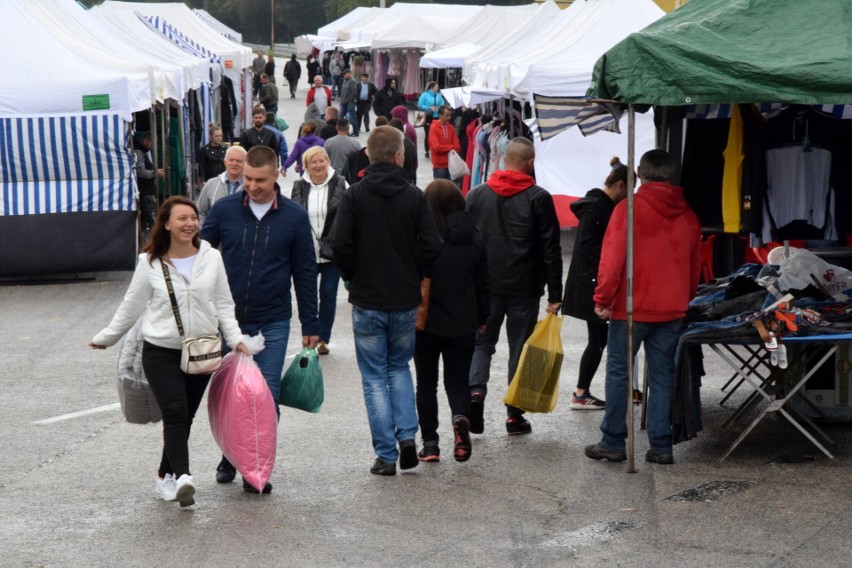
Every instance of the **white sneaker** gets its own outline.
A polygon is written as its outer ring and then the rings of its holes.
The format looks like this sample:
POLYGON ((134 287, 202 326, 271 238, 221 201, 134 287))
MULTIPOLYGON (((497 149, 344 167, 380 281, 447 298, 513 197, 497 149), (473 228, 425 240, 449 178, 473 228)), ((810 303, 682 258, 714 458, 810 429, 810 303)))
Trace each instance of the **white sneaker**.
POLYGON ((194 497, 195 489, 191 475, 184 474, 179 477, 175 483, 176 485, 176 497, 181 507, 185 507, 193 505, 195 502, 194 497))
POLYGON ((157 478, 156 483, 156 492, 159 497, 165 501, 174 501, 177 497, 177 489, 174 477, 172 474, 166 474, 164 479, 157 478))

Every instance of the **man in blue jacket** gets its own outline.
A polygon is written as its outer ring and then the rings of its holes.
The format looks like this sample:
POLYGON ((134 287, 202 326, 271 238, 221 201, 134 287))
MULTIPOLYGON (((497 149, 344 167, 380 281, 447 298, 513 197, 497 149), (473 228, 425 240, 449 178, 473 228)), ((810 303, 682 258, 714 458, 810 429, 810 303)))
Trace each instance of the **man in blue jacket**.
MULTIPOLYGON (((243 190, 217 201, 209 213, 202 228, 201 236, 213 246, 220 247, 235 305, 236 317, 244 334, 255 335, 261 331, 265 339, 265 349, 253 357, 268 384, 277 405, 280 395, 281 377, 289 334, 292 314, 290 286, 291 278, 295 287, 302 330, 302 345, 314 348, 318 343, 317 278, 316 259, 310 225, 306 210, 281 195, 276 183, 278 176, 278 156, 267 146, 254 146, 246 155, 243 173, 243 190)), ((236 471, 224 457, 217 470, 217 482, 224 483, 233 481, 236 471)), ((244 490, 251 491, 252 487, 244 481, 244 490)), ((264 493, 271 491, 271 484, 266 485, 264 493)))

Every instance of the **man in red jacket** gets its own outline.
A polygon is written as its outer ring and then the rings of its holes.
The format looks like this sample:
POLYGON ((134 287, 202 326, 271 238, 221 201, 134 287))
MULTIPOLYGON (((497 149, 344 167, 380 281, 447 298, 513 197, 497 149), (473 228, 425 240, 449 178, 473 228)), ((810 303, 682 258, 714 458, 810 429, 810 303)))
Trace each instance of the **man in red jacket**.
MULTIPOLYGON (((663 150, 651 150, 641 157, 638 172, 642 183, 634 199, 634 317, 633 356, 644 342, 650 391, 647 410, 647 431, 650 448, 646 454, 646 461, 661 464, 673 464, 671 425, 671 412, 675 370, 674 356, 687 306, 696 293, 699 277, 701 232, 699 221, 684 199, 682 188, 674 186, 678 178, 678 166, 674 159, 663 150)), ((584 449, 588 458, 618 462, 625 460, 627 394, 626 259, 626 200, 616 206, 604 238, 594 302, 597 316, 609 320, 605 415, 600 427, 603 434, 601 441, 584 449)))
POLYGON ((429 147, 431 151, 431 159, 433 167, 433 178, 451 180, 448 163, 450 150, 461 151, 460 142, 454 127, 450 122, 453 112, 451 107, 444 105, 439 108, 438 124, 433 124, 429 131, 429 147))

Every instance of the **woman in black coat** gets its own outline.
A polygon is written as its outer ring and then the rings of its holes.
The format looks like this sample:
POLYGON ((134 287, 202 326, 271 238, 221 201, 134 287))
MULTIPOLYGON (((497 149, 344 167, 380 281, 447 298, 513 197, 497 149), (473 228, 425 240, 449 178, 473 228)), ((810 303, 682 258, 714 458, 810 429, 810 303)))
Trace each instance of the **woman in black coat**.
POLYGON ((375 94, 373 102, 373 109, 377 117, 383 116, 390 120, 393 118, 391 111, 396 106, 405 104, 405 99, 398 91, 398 85, 396 77, 390 76, 386 78, 384 87, 375 94))
POLYGON ((626 197, 628 168, 616 157, 611 160, 612 170, 605 181, 603 189, 592 189, 582 198, 571 204, 571 210, 579 220, 579 224, 565 286, 562 313, 587 321, 588 343, 581 358, 577 385, 570 404, 572 409, 598 410, 605 408, 605 403, 591 394, 589 390, 590 384, 598 368, 607 343, 608 325, 595 314, 593 297, 595 291, 604 235, 615 206, 618 202, 626 197))
POLYGON ((424 191, 434 215, 443 243, 441 254, 427 275, 431 279, 428 314, 423 330, 416 332, 414 361, 416 372, 416 404, 423 444, 417 458, 425 462, 435 462, 440 460, 438 429, 438 364, 442 357, 444 365, 444 387, 448 398, 454 432, 454 460, 467 461, 471 454, 469 415, 470 390, 468 380, 477 330, 483 331, 490 312, 490 299, 487 264, 484 243, 476 227, 472 214, 466 211, 464 198, 456 185, 448 180, 434 180, 424 191))
POLYGON ((306 62, 307 72, 307 79, 308 85, 312 87, 314 78, 315 77, 322 74, 322 70, 320 64, 316 59, 313 54, 307 56, 306 62))

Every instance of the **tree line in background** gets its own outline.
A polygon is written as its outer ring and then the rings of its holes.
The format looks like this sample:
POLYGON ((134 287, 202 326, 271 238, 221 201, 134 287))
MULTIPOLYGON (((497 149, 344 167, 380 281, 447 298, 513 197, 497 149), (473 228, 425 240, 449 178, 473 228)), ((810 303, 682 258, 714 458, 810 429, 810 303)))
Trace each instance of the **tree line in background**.
MULTIPOLYGON (((348 13, 357 7, 379 7, 379 0, 183 0, 191 8, 204 9, 221 22, 242 34, 245 42, 268 45, 272 29, 271 20, 274 6, 275 23, 274 27, 275 43, 292 43, 295 37, 304 34, 315 34, 318 28, 348 13)), ((440 3, 474 5, 513 5, 528 4, 531 0, 451 0, 445 2, 433 2, 429 0, 405 0, 409 3, 440 3)), ((104 0, 80 0, 83 5, 90 6, 99 4, 104 0)), ((162 3, 164 0, 135 0, 151 3, 162 3)), ((385 6, 389 7, 394 4, 393 0, 387 0, 385 6)))

